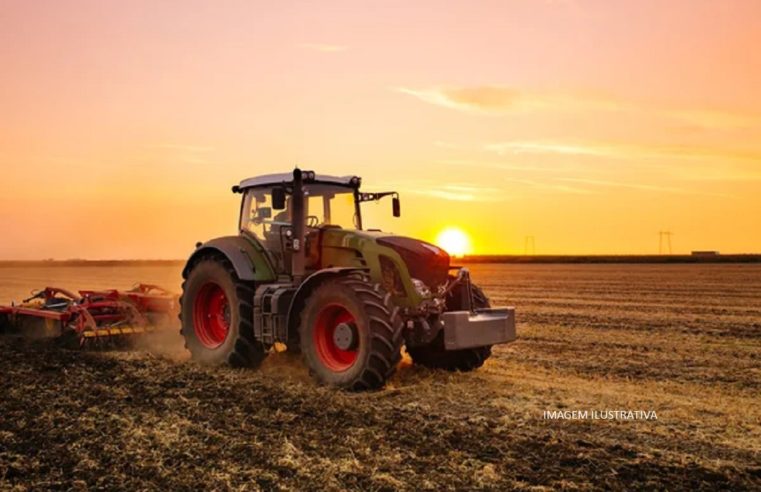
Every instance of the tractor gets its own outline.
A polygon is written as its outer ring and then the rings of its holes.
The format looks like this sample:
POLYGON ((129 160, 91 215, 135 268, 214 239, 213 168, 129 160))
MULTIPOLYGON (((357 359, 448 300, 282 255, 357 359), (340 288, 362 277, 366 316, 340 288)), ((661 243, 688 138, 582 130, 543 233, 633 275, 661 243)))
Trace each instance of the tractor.
POLYGON ((471 282, 468 269, 451 265, 448 253, 431 243, 363 227, 362 204, 391 197, 393 217, 400 217, 400 200, 397 192, 368 193, 360 191, 361 180, 358 176, 333 177, 295 169, 293 173, 271 174, 243 180, 231 190, 242 195, 237 234, 198 243, 184 266, 180 307, 181 333, 193 359, 204 363, 257 368, 275 347, 301 354, 312 375, 321 383, 351 390, 366 390, 382 387, 400 362, 403 345, 414 364, 453 371, 469 371, 480 367, 491 354, 492 345, 515 341, 515 316, 513 307, 492 308, 484 292, 471 282))

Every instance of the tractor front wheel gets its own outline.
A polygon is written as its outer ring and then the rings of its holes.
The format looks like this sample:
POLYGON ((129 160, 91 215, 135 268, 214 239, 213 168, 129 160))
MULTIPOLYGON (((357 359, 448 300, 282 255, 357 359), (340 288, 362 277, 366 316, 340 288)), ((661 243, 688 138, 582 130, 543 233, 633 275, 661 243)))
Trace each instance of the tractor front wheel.
MULTIPOLYGON (((474 370, 482 366, 491 355, 491 346, 487 346, 455 350, 446 350, 444 346, 444 334, 442 330, 430 344, 421 346, 407 347, 407 351, 414 363, 432 368, 466 372, 474 370)), ((490 301, 479 287, 472 285, 473 303, 474 308, 490 308, 490 301)), ((448 310, 460 310, 461 293, 458 285, 446 300, 448 310)))
POLYGON ((239 280, 235 271, 226 259, 213 255, 202 256, 191 266, 182 288, 180 319, 182 324, 181 333, 185 340, 186 347, 191 353, 193 359, 207 364, 218 364, 227 363, 234 367, 258 367, 267 355, 266 347, 255 340, 252 323, 254 290, 251 285, 239 280))
POLYGON ((392 303, 390 295, 378 284, 371 283, 370 278, 360 272, 346 276, 336 277, 325 281, 315 289, 306 301, 299 328, 300 348, 306 363, 318 380, 326 384, 353 390, 364 390, 382 387, 395 370, 401 356, 402 334, 402 322, 397 309, 392 303))

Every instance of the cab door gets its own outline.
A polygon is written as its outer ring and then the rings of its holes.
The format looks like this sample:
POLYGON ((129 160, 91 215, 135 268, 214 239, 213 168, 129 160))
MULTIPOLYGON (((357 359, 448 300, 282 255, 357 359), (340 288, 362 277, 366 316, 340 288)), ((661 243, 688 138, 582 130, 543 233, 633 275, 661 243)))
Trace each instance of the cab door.
POLYGON ((292 212, 290 196, 286 202, 286 207, 282 210, 274 210, 272 202, 272 190, 270 186, 265 188, 253 188, 246 191, 242 204, 240 222, 240 230, 254 236, 267 252, 271 259, 277 273, 290 275, 291 265, 291 254, 289 244, 292 231, 292 212))

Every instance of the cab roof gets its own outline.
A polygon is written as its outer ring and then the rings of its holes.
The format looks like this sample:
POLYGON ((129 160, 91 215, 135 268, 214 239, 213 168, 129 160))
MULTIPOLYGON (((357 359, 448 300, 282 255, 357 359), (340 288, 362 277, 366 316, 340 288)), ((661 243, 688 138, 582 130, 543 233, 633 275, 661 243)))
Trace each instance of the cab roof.
MULTIPOLYGON (((276 173, 257 176, 242 180, 238 186, 238 189, 242 190, 247 188, 271 186, 286 183, 291 183, 293 180, 293 173, 276 173)), ((305 183, 314 183, 333 184, 343 186, 358 188, 361 182, 361 178, 354 176, 335 176, 316 174, 305 170, 305 183)))

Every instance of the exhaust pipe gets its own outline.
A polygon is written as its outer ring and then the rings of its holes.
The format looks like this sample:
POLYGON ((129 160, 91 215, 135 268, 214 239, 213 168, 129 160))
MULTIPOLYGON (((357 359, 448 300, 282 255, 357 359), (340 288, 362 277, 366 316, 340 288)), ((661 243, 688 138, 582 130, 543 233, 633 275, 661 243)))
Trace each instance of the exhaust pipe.
POLYGON ((303 279, 305 272, 305 220, 306 222, 302 171, 298 167, 293 170, 292 210, 293 231, 292 246, 291 271, 295 284, 300 284, 303 279))

